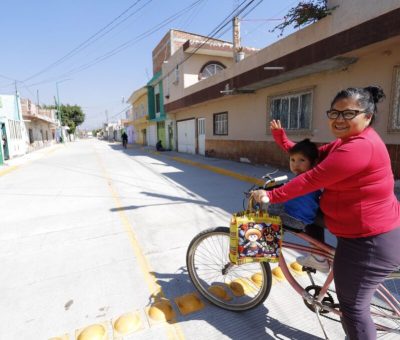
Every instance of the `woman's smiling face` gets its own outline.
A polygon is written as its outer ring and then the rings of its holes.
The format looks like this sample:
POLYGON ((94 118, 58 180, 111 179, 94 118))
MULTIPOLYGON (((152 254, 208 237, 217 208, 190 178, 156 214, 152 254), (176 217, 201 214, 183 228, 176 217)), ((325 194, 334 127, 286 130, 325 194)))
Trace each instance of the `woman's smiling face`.
MULTIPOLYGON (((360 134, 365 128, 369 126, 373 114, 367 113, 362 113, 357 115, 351 120, 344 120, 341 114, 337 119, 329 119, 328 123, 331 130, 334 135, 338 138, 345 139, 360 134)), ((349 110, 354 110, 363 111, 363 108, 359 106, 358 101, 352 97, 338 99, 333 105, 331 109, 340 111, 349 110)))

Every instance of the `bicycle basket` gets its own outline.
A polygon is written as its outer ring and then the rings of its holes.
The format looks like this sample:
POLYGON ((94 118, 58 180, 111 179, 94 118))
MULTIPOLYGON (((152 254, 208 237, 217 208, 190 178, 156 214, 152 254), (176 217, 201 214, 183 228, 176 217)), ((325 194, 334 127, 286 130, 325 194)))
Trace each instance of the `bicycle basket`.
POLYGON ((241 264, 255 262, 278 262, 283 237, 282 224, 280 216, 272 216, 265 212, 259 211, 248 211, 248 210, 233 214, 230 226, 230 250, 229 257, 231 262, 235 264, 241 264))

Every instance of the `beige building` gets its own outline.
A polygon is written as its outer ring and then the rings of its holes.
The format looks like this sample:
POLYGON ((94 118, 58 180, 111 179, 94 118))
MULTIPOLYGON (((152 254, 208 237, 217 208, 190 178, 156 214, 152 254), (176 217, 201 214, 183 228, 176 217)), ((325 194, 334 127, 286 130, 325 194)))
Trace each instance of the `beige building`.
POLYGON ((204 50, 204 45, 198 49, 189 41, 163 65, 164 88, 170 88, 165 99, 165 111, 176 120, 178 130, 176 143, 180 144, 179 124, 193 135, 194 148, 185 151, 238 160, 243 157, 254 163, 287 166, 287 156, 275 145, 269 131, 269 121, 273 118, 280 118, 290 137, 295 141, 308 137, 318 143, 325 143, 334 139, 328 129, 325 113, 336 93, 343 88, 376 84, 383 88, 387 97, 378 107, 378 115, 374 126, 388 147, 396 178, 400 178, 400 2, 396 0, 375 1, 371 0, 328 0, 329 6, 338 5, 331 15, 235 63, 224 60, 226 67, 204 80, 192 81, 195 73, 199 74, 201 67, 200 58, 189 65, 188 61, 180 64, 188 51, 195 51, 193 58, 204 50))
POLYGON ((133 143, 144 145, 148 145, 147 138, 148 133, 147 130, 149 126, 148 117, 148 105, 147 88, 143 87, 132 93, 128 100, 131 105, 131 118, 128 124, 132 126, 133 143))
POLYGON ((21 108, 22 114, 26 127, 28 135, 29 141, 29 151, 35 150, 40 148, 44 146, 50 145, 56 142, 56 130, 58 122, 56 118, 56 110, 50 109, 45 109, 41 108, 33 103, 28 99, 21 99, 21 108))

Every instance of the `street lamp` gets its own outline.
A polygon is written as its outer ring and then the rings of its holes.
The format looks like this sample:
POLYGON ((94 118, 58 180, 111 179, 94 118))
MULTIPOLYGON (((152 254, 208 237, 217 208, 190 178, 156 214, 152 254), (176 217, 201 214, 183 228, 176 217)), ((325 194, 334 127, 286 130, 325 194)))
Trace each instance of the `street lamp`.
POLYGON ((60 81, 57 81, 56 84, 57 102, 57 108, 58 116, 60 123, 60 141, 62 144, 63 140, 62 125, 62 120, 60 106, 59 93, 58 84, 72 79, 69 78, 68 79, 64 79, 60 81))

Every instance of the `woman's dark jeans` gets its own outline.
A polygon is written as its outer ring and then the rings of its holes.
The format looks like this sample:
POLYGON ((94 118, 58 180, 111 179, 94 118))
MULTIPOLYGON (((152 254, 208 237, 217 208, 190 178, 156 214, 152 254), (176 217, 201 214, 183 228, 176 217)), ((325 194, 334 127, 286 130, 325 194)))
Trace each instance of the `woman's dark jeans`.
POLYGON ((370 302, 377 287, 384 279, 389 274, 400 266, 400 253, 399 249, 400 241, 400 226, 392 231, 374 236, 354 239, 337 237, 338 241, 333 267, 336 290, 341 310, 343 315, 342 318, 343 327, 349 339, 354 340, 375 340, 377 335, 375 327, 370 314, 370 302))

